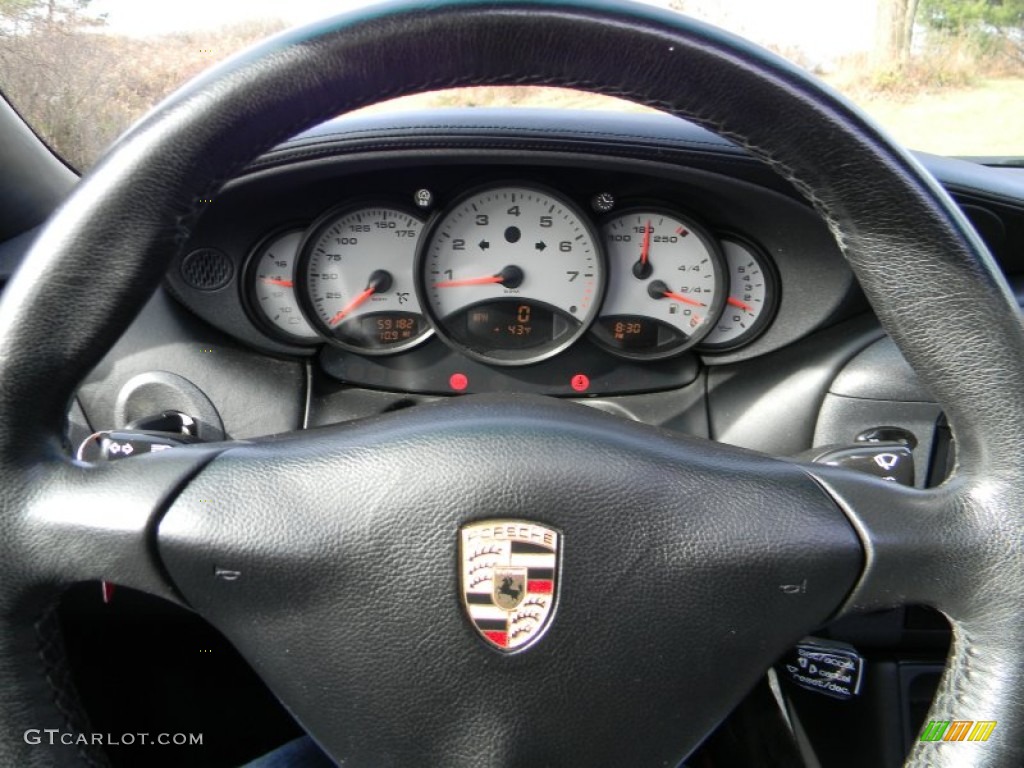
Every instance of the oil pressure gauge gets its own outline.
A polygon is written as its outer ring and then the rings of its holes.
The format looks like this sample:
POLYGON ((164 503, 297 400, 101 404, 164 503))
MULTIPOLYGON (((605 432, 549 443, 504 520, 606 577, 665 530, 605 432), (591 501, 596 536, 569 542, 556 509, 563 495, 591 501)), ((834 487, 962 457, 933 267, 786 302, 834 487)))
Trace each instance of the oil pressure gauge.
POLYGON ((608 286, 606 296, 592 333, 597 342, 613 353, 632 359, 659 359, 680 353, 696 344, 710 332, 726 298, 726 274, 716 241, 694 222, 670 210, 644 207, 623 212, 604 222, 601 232, 608 259, 608 286))
POLYGON ((700 350, 709 352, 726 351, 750 342, 764 330, 774 314, 778 298, 778 282, 774 267, 765 255, 753 245, 733 236, 721 239, 729 276, 728 295, 724 309, 715 326, 701 343, 700 350))

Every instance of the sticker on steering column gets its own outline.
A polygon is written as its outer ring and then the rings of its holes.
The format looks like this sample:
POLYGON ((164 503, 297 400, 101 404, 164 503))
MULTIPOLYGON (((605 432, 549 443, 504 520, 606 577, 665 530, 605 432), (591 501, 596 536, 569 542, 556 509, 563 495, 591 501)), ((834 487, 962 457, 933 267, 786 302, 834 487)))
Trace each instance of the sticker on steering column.
POLYGON ((864 660, 852 645, 814 638, 807 638, 796 646, 776 668, 782 677, 801 688, 841 700, 848 700, 859 695, 864 667, 864 660))

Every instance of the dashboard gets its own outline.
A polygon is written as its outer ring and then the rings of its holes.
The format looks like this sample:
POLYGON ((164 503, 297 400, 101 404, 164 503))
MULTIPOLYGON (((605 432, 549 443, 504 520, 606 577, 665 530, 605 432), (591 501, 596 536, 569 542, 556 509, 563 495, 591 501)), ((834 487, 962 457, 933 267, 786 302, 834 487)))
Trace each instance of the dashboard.
POLYGON ((550 133, 539 147, 531 115, 501 115, 525 132, 506 146, 480 151, 473 136, 462 136, 464 147, 438 146, 419 123, 413 138, 399 120, 373 129, 334 123, 295 140, 233 182, 207 204, 195 232, 168 275, 168 288, 191 311, 243 343, 267 353, 317 359, 319 370, 338 381, 382 391, 427 395, 509 391, 568 396, 618 396, 675 389, 693 382, 704 365, 754 358, 793 342, 839 317, 859 300, 853 279, 825 226, 794 193, 654 156, 637 146, 623 156, 568 146, 559 152, 550 133), (374 129, 420 146, 377 152, 347 145, 374 129), (309 143, 319 139, 317 157, 308 158, 309 143))
MULTIPOLYGON (((719 238, 665 202, 619 204, 613 192, 597 192, 590 201, 598 222, 556 190, 528 183, 488 184, 457 196, 453 203, 424 220, 435 199, 426 186, 414 192, 415 211, 397 201, 355 201, 328 210, 306 229, 288 228, 264 238, 248 258, 241 287, 253 320, 285 340, 313 344, 327 342, 354 354, 381 356, 401 353, 438 336, 454 351, 486 364, 512 366, 535 364, 567 351, 588 332, 595 344, 614 356, 645 361, 670 357, 701 344, 706 350, 735 348, 749 342, 771 321, 779 290, 773 264, 758 247, 738 237, 719 238)), ((200 283, 191 266, 194 260, 217 258, 202 249, 185 257, 183 276, 196 288, 200 283)))
MULTIPOLYGON (((683 120, 655 114, 472 109, 344 117, 297 136, 248 165, 198 206, 162 289, 82 386, 71 414, 71 444, 94 431, 121 428, 169 408, 190 414, 207 427, 206 437, 246 439, 363 418, 449 395, 516 392, 559 396, 672 430, 779 455, 796 455, 816 445, 847 442, 868 426, 903 425, 919 434, 923 479, 938 412, 880 328, 826 225, 794 188, 742 149, 683 120)), ((1011 280, 1024 271, 1024 179, 1014 171, 922 156, 970 216, 1011 280)))

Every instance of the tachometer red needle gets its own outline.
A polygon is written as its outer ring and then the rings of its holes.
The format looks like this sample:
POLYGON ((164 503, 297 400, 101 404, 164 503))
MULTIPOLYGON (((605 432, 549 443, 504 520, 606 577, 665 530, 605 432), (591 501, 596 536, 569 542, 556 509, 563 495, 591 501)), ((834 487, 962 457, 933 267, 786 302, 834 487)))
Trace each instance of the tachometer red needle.
POLYGON ((740 300, 736 299, 730 296, 727 300, 728 304, 744 310, 748 312, 752 312, 754 307, 740 300))
POLYGON ((697 301, 686 296, 685 295, 670 291, 665 291, 663 294, 664 297, 682 303, 689 304, 689 305, 702 307, 706 306, 705 304, 697 301))
POLYGON ((644 265, 648 263, 650 242, 652 229, 651 222, 648 220, 645 228, 640 257, 640 263, 644 265))
POLYGON ((377 284, 372 283, 357 296, 347 305, 333 316, 329 322, 329 326, 334 326, 362 304, 372 295, 377 291, 377 284))
POLYGON ((440 288, 494 284, 501 284, 510 289, 516 289, 521 285, 524 279, 524 272, 516 265, 507 265, 496 274, 482 277, 449 280, 435 283, 433 287, 440 288))
POLYGON ((497 284, 505 282, 505 278, 502 274, 488 276, 444 281, 435 283, 433 287, 442 288, 480 285, 489 284, 497 284))
POLYGON ((287 288, 293 288, 293 281, 279 279, 273 278, 264 278, 263 282, 267 284, 274 285, 287 288))

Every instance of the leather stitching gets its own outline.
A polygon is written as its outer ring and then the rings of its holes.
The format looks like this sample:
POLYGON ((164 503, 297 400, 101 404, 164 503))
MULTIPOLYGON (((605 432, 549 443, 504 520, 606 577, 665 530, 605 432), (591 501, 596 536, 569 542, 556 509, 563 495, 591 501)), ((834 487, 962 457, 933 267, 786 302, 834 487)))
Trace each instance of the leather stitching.
MULTIPOLYGON (((57 616, 56 603, 45 609, 33 626, 39 643, 37 652, 42 665, 44 677, 51 690, 53 703, 63 719, 67 730, 76 735, 87 733, 91 730, 88 724, 88 718, 81 705, 64 649, 62 634, 57 616)), ((77 753, 82 762, 91 768, 109 768, 105 755, 97 748, 87 743, 75 745, 77 753)))

